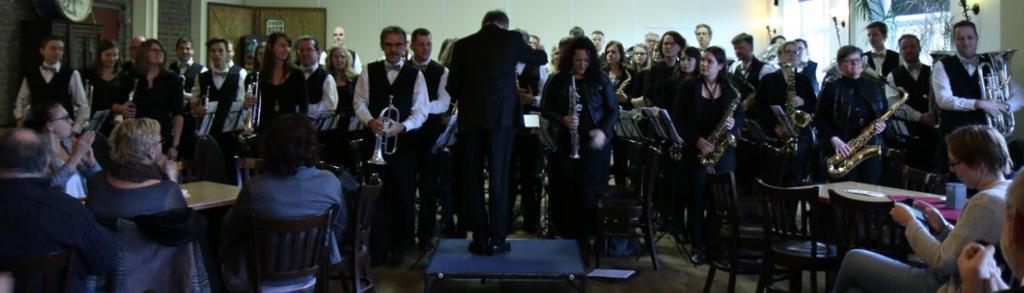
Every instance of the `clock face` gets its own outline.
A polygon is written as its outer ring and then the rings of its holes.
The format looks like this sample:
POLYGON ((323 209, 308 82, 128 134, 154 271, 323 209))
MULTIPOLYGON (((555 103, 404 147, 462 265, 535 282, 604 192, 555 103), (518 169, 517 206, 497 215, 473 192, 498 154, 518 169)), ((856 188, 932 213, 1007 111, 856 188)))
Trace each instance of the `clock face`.
POLYGON ((69 20, 77 22, 83 21, 91 12, 93 0, 53 0, 57 6, 59 11, 69 20))

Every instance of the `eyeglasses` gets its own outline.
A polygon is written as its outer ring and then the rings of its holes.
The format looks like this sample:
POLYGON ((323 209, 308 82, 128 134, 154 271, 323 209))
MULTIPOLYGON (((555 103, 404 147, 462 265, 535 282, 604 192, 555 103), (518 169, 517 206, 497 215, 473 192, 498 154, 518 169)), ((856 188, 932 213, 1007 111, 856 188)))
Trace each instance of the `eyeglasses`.
POLYGON ((51 122, 64 120, 65 121, 71 122, 72 120, 72 118, 68 115, 64 115, 66 116, 56 118, 49 120, 51 122))
POLYGON ((784 50, 786 51, 782 51, 786 54, 792 55, 796 55, 802 53, 802 50, 784 50))
POLYGON ((962 163, 963 162, 950 160, 948 163, 948 168, 951 169, 955 168, 958 165, 962 163))
POLYGON ((862 59, 856 58, 858 59, 847 59, 840 62, 843 63, 848 63, 852 65, 854 65, 863 64, 864 60, 862 59))

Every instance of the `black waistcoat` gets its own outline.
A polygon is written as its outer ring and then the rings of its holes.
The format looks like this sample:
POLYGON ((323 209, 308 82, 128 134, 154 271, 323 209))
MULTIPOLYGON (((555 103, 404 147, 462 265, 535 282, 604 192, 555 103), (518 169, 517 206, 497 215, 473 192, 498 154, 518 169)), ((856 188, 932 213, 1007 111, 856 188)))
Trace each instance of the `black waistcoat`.
MULTIPOLYGON (((195 79, 202 71, 204 67, 203 65, 196 62, 194 62, 181 74, 184 75, 184 88, 185 92, 191 93, 194 87, 195 79)), ((182 64, 178 61, 169 68, 176 73, 180 73, 181 69, 178 67, 182 64)))
POLYGON ((892 72, 895 85, 906 90, 909 95, 907 105, 916 110, 923 113, 929 111, 929 103, 928 96, 931 86, 930 80, 931 70, 929 66, 922 65, 918 78, 914 79, 909 70, 904 66, 900 66, 892 72))
POLYGON ((326 72, 323 68, 318 66, 316 70, 305 79, 307 90, 308 100, 310 104, 317 104, 322 100, 324 92, 323 91, 323 84, 327 76, 326 72))
POLYGON ((394 105, 399 111, 399 122, 404 121, 410 114, 413 102, 412 100, 414 86, 416 81, 418 71, 408 64, 403 65, 398 75, 395 79, 393 83, 389 83, 385 66, 384 61, 378 61, 369 64, 367 67, 367 78, 370 92, 369 95, 368 108, 372 115, 376 117, 385 108, 392 102, 390 98, 393 96, 393 100, 394 105))
POLYGON ((59 71, 54 73, 49 83, 46 82, 38 68, 31 68, 25 77, 27 83, 31 94, 31 106, 34 108, 39 107, 45 102, 50 101, 54 101, 64 106, 66 111, 74 118, 74 110, 72 104, 72 97, 69 91, 69 86, 71 77, 74 70, 69 68, 65 65, 62 65, 59 71))
POLYGON ((213 80, 213 70, 202 73, 199 77, 200 87, 200 98, 206 96, 209 89, 209 97, 210 101, 217 101, 218 105, 215 111, 215 116, 210 133, 220 133, 232 103, 237 99, 238 88, 238 84, 240 77, 240 68, 232 66, 229 70, 220 88, 217 88, 213 80))
MULTIPOLYGON (((943 66, 948 78, 953 95, 957 97, 968 99, 981 99, 981 88, 977 81, 977 71, 968 73, 963 65, 956 56, 951 56, 942 60, 943 66)), ((951 111, 945 110, 941 112, 941 122, 940 127, 943 133, 949 133, 959 127, 969 125, 983 125, 987 123, 985 112, 983 110, 961 111, 951 111)))

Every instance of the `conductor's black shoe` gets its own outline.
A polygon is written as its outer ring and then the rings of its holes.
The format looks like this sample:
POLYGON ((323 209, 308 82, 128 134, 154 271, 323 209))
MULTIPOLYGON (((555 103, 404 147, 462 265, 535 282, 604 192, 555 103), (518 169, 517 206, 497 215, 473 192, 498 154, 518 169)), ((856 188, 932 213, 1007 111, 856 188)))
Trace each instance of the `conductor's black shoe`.
POLYGON ((482 241, 472 240, 474 241, 471 241, 468 247, 469 252, 474 255, 478 255, 485 256, 489 255, 486 242, 482 241))
POLYGON ((501 241, 497 243, 491 245, 490 248, 491 255, 502 255, 510 253, 511 247, 510 243, 506 240, 507 241, 501 241))

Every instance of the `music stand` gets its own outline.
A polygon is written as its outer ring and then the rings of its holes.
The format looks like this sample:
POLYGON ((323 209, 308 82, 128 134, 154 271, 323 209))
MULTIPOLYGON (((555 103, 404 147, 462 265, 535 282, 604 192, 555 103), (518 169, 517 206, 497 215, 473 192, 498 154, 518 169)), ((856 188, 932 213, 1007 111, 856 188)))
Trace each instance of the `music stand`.
POLYGON ((112 110, 109 109, 105 110, 96 111, 87 121, 86 130, 91 131, 98 132, 103 126, 106 122, 110 115, 111 111, 112 110))
POLYGON ((214 120, 216 115, 216 111, 218 103, 217 101, 211 101, 206 105, 207 111, 203 116, 200 121, 195 133, 196 137, 208 136, 214 120), (213 109, 213 111, 209 110, 213 109))
POLYGON ((221 130, 222 133, 229 133, 241 130, 245 127, 245 121, 250 114, 242 108, 242 102, 236 101, 232 102, 231 106, 228 111, 224 124, 221 130))
POLYGON ((771 105, 770 108, 778 121, 783 127, 789 137, 797 137, 799 134, 793 122, 789 118, 782 107, 778 105, 771 105))
POLYGON ((665 139, 670 142, 675 144, 682 145, 684 142, 675 127, 675 125, 670 115, 666 109, 660 109, 659 116, 657 116, 657 120, 661 126, 666 135, 665 139))
POLYGON ((449 149, 449 147, 454 145, 456 141, 458 113, 453 113, 449 119, 449 124, 445 128, 441 134, 434 143, 431 149, 431 154, 438 154, 440 151, 449 149))
POLYGON ((634 110, 620 110, 619 123, 615 125, 615 129, 614 129, 616 136, 625 139, 640 141, 644 139, 643 135, 638 125, 640 117, 637 116, 638 112, 634 110))
POLYGON ((325 111, 312 120, 314 126, 318 131, 323 132, 333 130, 337 128, 337 122, 339 118, 339 114, 337 114, 332 111, 325 111))
POLYGON ((670 143, 681 145, 685 142, 682 139, 675 128, 672 118, 666 109, 658 109, 654 107, 645 107, 641 109, 643 123, 639 124, 645 127, 640 128, 646 139, 657 142, 670 143), (644 131, 645 128, 650 130, 644 131))

